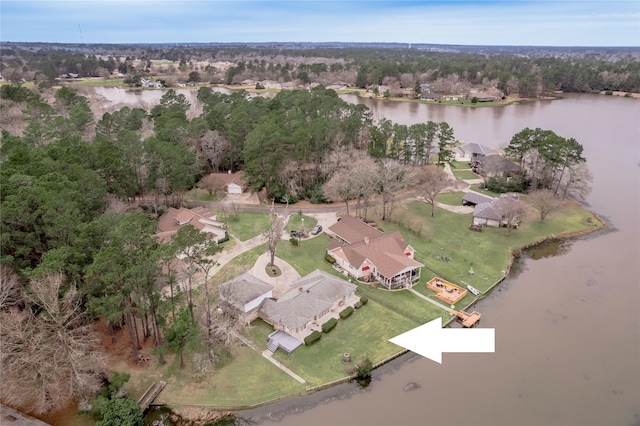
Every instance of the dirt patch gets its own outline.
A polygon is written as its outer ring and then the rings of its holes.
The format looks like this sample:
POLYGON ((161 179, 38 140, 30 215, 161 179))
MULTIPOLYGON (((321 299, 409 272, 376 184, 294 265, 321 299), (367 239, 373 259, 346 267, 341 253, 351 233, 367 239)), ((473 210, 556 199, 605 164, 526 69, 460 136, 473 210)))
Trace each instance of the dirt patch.
POLYGON ((185 424, 192 425, 207 425, 234 415, 234 412, 216 411, 201 407, 184 407, 186 408, 173 409, 170 418, 172 421, 179 425, 185 424))

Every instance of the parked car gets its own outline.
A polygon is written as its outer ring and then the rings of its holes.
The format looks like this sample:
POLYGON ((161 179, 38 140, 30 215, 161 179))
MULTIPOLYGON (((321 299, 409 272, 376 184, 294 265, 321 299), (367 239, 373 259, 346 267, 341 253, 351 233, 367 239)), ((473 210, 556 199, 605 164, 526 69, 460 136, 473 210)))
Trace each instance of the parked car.
POLYGON ((318 224, 318 225, 315 226, 311 232, 312 235, 316 235, 320 233, 322 230, 322 226, 318 224))

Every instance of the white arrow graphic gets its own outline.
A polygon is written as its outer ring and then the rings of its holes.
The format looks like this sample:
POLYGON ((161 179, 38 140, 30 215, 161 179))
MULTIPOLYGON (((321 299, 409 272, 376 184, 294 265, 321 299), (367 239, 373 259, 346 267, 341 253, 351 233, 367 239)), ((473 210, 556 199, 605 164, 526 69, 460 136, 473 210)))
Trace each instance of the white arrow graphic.
POLYGON ((495 329, 489 328, 442 328, 442 318, 437 318, 425 324, 397 336, 389 340, 390 342, 403 347, 413 352, 442 364, 442 352, 448 352, 469 353, 474 352, 491 353, 495 352, 495 329))

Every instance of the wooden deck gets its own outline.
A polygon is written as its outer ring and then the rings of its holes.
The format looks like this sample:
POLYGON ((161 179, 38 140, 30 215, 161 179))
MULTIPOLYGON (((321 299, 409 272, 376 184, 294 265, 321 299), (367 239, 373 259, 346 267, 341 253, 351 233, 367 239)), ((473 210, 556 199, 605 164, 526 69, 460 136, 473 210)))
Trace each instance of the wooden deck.
POLYGON ((461 321, 463 326, 469 328, 475 326, 479 321, 481 317, 481 313, 474 311, 470 314, 464 311, 453 311, 456 315, 461 321))
POLYGON ((437 298, 451 305, 456 303, 466 296, 469 291, 438 277, 433 277, 426 285, 427 288, 435 292, 437 298))

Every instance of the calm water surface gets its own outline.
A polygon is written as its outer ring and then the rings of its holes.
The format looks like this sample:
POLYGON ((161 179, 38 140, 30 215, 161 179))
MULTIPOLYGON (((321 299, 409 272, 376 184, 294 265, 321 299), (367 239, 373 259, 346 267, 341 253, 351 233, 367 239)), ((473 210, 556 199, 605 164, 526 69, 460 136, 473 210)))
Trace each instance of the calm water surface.
POLYGON ((369 391, 324 403, 322 395, 300 398, 250 413, 263 419, 290 411, 292 406, 317 405, 300 413, 286 415, 274 425, 640 425, 640 102, 631 99, 589 95, 571 95, 561 100, 530 103, 499 108, 465 108, 371 101, 345 95, 346 100, 367 104, 378 118, 385 117, 397 123, 412 124, 428 120, 449 122, 458 139, 498 147, 506 146, 513 135, 525 127, 549 129, 564 137, 574 137, 585 146, 585 154, 594 177, 594 189, 588 200, 591 208, 609 221, 611 231, 574 242, 558 256, 524 260, 517 276, 508 279, 491 296, 476 307, 483 313, 482 327, 496 328, 496 354, 445 354, 441 365, 419 357, 374 381, 369 391), (402 389, 410 382, 417 382, 421 388, 407 392, 402 389))
MULTIPOLYGON (((446 121, 452 126, 458 139, 498 147, 505 147, 513 135, 526 127, 549 129, 564 137, 573 137, 583 144, 590 169, 594 175, 593 190, 588 199, 589 207, 610 222, 610 231, 576 241, 563 248, 558 256, 524 260, 517 275, 507 280, 476 308, 483 313, 482 327, 496 328, 496 354, 445 354, 441 365, 417 356, 378 376, 367 391, 351 393, 348 386, 303 398, 297 398, 242 414, 276 425, 640 425, 640 100, 592 95, 568 95, 562 100, 534 102, 500 108, 470 108, 367 100, 344 94, 342 99, 370 106, 376 118, 386 117, 396 123, 409 124, 428 121, 446 121), (402 389, 411 381, 421 386, 408 392, 402 389)), ((150 97, 163 95, 160 91, 144 91, 142 95, 125 95, 121 89, 103 89, 119 95, 112 102, 127 103, 131 96, 143 96, 144 102, 155 103, 150 97)), ((195 103, 195 93, 188 99, 195 103)))

